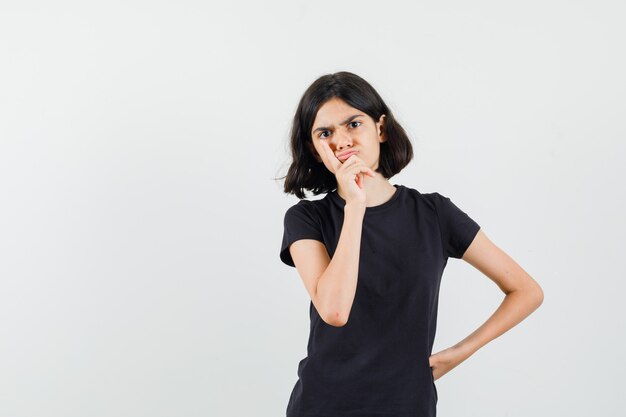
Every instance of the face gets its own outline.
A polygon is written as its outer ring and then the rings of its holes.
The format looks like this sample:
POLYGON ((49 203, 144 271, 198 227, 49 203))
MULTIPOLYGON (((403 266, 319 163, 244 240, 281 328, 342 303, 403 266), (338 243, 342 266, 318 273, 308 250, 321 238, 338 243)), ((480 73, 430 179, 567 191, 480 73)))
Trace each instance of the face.
POLYGON ((382 126, 385 115, 381 115, 380 119, 376 121, 362 111, 352 107, 339 98, 333 98, 324 103, 318 111, 311 130, 312 143, 313 147, 312 151, 318 161, 322 161, 329 170, 333 173, 332 165, 323 149, 324 144, 328 145, 336 157, 343 163, 349 154, 343 159, 342 154, 348 151, 355 151, 357 156, 365 162, 367 166, 374 170, 378 168, 380 152, 380 144, 386 140, 382 132, 382 126))

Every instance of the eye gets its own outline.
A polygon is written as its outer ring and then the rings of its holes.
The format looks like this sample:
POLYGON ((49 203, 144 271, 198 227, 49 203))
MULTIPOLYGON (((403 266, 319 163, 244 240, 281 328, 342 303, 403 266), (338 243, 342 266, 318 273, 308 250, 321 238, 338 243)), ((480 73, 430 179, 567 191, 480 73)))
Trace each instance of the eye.
POLYGON ((328 131, 324 131, 322 132, 317 136, 320 138, 326 138, 329 136, 321 136, 324 135, 326 133, 328 133, 328 131))
POLYGON ((349 124, 351 125, 355 123, 358 123, 358 125, 356 126, 353 127, 359 127, 357 126, 363 124, 359 121, 353 121, 349 124))

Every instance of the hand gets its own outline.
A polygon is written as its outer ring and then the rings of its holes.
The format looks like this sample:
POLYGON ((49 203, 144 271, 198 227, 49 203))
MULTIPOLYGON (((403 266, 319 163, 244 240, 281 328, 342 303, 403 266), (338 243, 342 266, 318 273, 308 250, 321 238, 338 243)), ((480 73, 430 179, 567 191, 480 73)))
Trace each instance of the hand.
POLYGON ((429 363, 432 369, 433 375, 433 379, 436 380, 450 371, 464 361, 468 357, 460 349, 453 347, 441 351, 429 357, 429 363))
POLYGON ((354 154, 352 155, 342 163, 334 154, 327 141, 321 139, 320 143, 323 150, 321 157, 327 167, 336 176, 337 182, 346 193, 346 204, 351 203, 360 203, 365 204, 366 196, 365 190, 363 185, 364 175, 375 177, 375 172, 366 165, 364 161, 354 154))

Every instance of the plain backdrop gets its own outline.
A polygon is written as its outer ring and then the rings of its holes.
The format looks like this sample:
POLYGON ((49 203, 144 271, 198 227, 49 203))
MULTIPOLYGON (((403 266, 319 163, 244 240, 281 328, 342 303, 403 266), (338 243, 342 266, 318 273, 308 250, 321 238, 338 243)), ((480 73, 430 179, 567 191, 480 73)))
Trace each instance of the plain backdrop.
MULTIPOLYGON (((362 76, 376 88, 412 138, 415 160, 389 182, 447 196, 481 225, 486 234, 540 283, 546 299, 535 313, 438 380, 438 416, 615 416, 626 411, 625 387, 624 282, 626 106, 625 7, 621 1, 490 1, 402 2, 362 1, 168 2, 164 1, 55 2, 1 1, 0 7, 0 417, 283 416, 300 361, 306 354, 310 301, 298 273, 278 260, 285 212, 298 198, 283 193, 281 179, 290 163, 287 142, 291 120, 303 91, 319 76, 344 69, 362 76)), ((435 353, 456 343, 480 326, 502 302, 503 293, 485 276, 461 260, 451 259, 443 275, 435 353)))

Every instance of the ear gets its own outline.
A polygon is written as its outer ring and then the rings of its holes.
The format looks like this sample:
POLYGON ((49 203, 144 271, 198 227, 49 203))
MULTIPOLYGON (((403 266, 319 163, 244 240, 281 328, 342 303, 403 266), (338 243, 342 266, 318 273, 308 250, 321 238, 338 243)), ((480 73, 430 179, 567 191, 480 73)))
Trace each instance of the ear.
POLYGON ((382 114, 379 119, 379 120, 376 124, 377 130, 379 137, 380 142, 385 142, 387 139, 384 134, 383 129, 384 122, 383 124, 383 122, 386 116, 385 114, 382 114))

